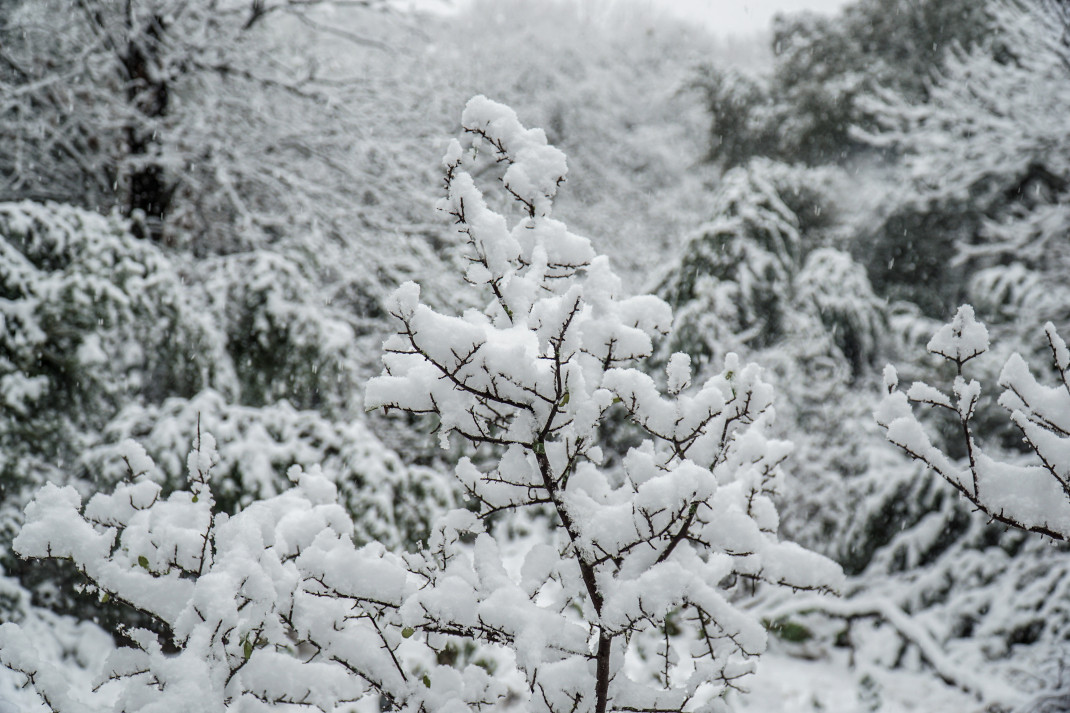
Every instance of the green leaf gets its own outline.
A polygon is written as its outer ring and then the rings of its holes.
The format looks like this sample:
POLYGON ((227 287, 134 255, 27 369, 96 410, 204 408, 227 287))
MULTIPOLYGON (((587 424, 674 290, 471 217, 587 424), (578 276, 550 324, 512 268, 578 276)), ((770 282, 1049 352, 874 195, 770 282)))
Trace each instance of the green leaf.
POLYGON ((401 634, 403 638, 407 639, 413 636, 415 632, 412 627, 406 627, 402 630, 401 634))
POLYGON ((545 454, 545 445, 542 441, 538 441, 533 444, 533 449, 534 453, 539 454, 545 454))
POLYGON ((497 666, 496 662, 490 659, 480 658, 473 662, 474 665, 484 669, 489 675, 493 676, 496 670, 497 666))
POLYGON ((422 681, 425 686, 425 687, 429 688, 431 687, 431 683, 428 675, 424 674, 423 678, 422 676, 422 681))
POLYGON ((138 564, 143 568, 147 570, 149 569, 149 562, 147 558, 143 555, 139 555, 137 560, 138 564))
POLYGON ((559 407, 564 407, 569 403, 570 399, 570 393, 566 391, 559 403, 559 407))
POLYGON ((195 494, 192 499, 193 504, 194 503, 197 503, 199 499, 198 495, 195 494))
POLYGON ((253 649, 253 644, 247 637, 243 644, 243 651, 245 660, 248 660, 251 656, 253 649))
POLYGON ((781 640, 792 643, 802 643, 812 638, 813 634, 807 627, 803 625, 786 618, 781 618, 771 621, 763 619, 763 623, 767 629, 781 640))
POLYGON ((107 592, 103 592, 103 593, 100 600, 102 604, 107 604, 110 600, 110 594, 107 592))

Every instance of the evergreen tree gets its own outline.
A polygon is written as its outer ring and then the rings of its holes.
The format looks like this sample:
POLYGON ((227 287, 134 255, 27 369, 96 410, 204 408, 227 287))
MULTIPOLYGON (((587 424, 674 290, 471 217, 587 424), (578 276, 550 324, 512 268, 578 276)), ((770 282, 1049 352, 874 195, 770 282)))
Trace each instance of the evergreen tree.
MULTIPOLYGON (((859 135, 876 147, 895 151, 901 158, 904 189, 895 193, 883 224, 866 248, 875 263, 887 262, 892 268, 874 267, 893 288, 939 315, 964 297, 985 310, 983 316, 996 326, 999 311, 1014 313, 1017 321, 1025 293, 1037 299, 1028 332, 1048 321, 1066 320, 1061 277, 1066 259, 1063 237, 1068 221, 1065 209, 1069 160, 1062 137, 1062 118, 1067 112, 1068 53, 1063 40, 1070 22, 1064 3, 1038 1, 996 3, 991 6, 993 34, 969 51, 952 51, 924 100, 889 92, 865 105, 877 120, 877 129, 859 135), (938 291, 939 300, 923 303, 917 285, 951 285, 938 291)), ((1018 336, 1015 348, 1024 349, 1029 342, 1018 336)))
POLYGON ((851 133, 854 126, 870 126, 873 119, 865 99, 881 88, 899 93, 915 102, 926 102, 930 77, 942 67, 947 52, 974 46, 989 32, 985 4, 960 0, 861 0, 847 5, 836 17, 804 12, 778 16, 773 22, 771 46, 775 62, 770 76, 753 79, 741 77, 733 70, 715 66, 704 67, 696 83, 705 95, 712 119, 710 156, 730 168, 755 155, 813 165, 848 163, 870 148, 851 133))

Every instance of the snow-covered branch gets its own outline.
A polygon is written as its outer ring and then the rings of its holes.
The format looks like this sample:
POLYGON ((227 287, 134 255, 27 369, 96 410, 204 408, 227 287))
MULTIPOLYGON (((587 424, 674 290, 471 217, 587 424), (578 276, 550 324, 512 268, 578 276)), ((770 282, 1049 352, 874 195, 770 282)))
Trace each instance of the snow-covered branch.
POLYGON ((968 305, 961 306, 951 323, 941 328, 929 343, 927 348, 955 365, 957 373, 949 393, 923 383, 916 383, 905 393, 899 391, 895 369, 886 366, 885 379, 889 392, 876 413, 877 420, 886 430, 888 439, 914 458, 931 467, 983 512, 1003 524, 1049 536, 1057 540, 1070 540, 1070 389, 1067 385, 1070 353, 1051 322, 1044 328, 1060 380, 1059 387, 1046 387, 1039 383, 1024 360, 1017 353, 1008 360, 1000 374, 999 385, 1005 389, 999 400, 1039 461, 1023 464, 999 461, 988 454, 975 439, 972 422, 982 386, 975 380, 967 382, 963 375, 965 364, 989 350, 987 328, 975 320, 973 308, 968 305), (911 401, 952 411, 960 429, 967 457, 965 463, 958 462, 933 444, 910 405, 911 401))
POLYGON ((816 612, 848 621, 869 618, 876 618, 890 625, 904 641, 916 647, 922 659, 930 665, 944 682, 975 696, 980 700, 990 702, 1002 701, 1007 698, 1006 691, 961 666, 944 652, 934 636, 917 620, 913 618, 892 600, 879 596, 866 596, 857 598, 835 599, 824 597, 816 597, 791 601, 769 609, 765 614, 772 621, 795 615, 816 612))

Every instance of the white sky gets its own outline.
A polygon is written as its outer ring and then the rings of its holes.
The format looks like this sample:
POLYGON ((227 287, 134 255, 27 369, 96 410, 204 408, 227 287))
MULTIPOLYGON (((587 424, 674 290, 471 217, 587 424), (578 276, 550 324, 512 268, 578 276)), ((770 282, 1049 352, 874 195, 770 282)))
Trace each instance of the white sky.
POLYGON ((789 13, 804 10, 810 10, 831 14, 845 4, 848 0, 652 0, 652 4, 684 18, 699 20, 708 26, 717 35, 736 34, 748 34, 767 29, 773 16, 779 12, 789 13))
MULTIPOLYGON (((851 0, 622 0, 626 2, 646 3, 652 7, 690 21, 697 21, 707 26, 714 35, 750 35, 768 29, 773 16, 778 13, 788 13, 808 10, 831 14, 851 0)), ((464 5, 467 0, 400 0, 400 6, 412 9, 435 12, 451 12, 464 5)), ((611 5, 615 0, 588 0, 592 2, 611 5)), ((530 0, 536 3, 541 0, 530 0)))

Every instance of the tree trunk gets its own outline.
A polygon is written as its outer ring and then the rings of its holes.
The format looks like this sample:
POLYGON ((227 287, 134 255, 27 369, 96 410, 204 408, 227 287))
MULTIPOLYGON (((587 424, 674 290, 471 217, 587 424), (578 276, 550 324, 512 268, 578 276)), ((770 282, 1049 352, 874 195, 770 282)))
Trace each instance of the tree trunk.
POLYGON ((124 204, 124 214, 135 219, 133 229, 136 236, 162 242, 165 238, 164 224, 174 195, 174 187, 167 179, 164 168, 151 158, 156 144, 156 124, 167 115, 170 106, 169 78, 163 68, 160 53, 164 48, 162 40, 165 30, 164 19, 155 15, 140 34, 130 27, 131 36, 121 60, 126 75, 128 100, 134 111, 134 116, 126 126, 127 158, 134 166, 128 177, 128 189, 124 204))

